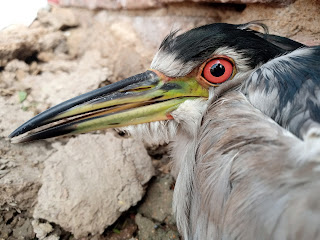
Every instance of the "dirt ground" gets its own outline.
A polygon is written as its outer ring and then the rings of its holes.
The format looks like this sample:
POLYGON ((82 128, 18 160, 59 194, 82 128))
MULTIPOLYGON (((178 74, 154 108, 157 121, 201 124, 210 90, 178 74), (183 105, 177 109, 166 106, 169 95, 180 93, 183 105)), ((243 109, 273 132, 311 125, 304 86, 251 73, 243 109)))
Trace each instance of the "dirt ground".
POLYGON ((173 4, 158 9, 127 11, 89 10, 73 8, 55 8, 41 10, 36 21, 28 28, 20 26, 0 31, 0 239, 43 239, 47 240, 64 239, 179 239, 171 207, 174 180, 170 173, 169 146, 150 146, 113 131, 102 131, 76 137, 68 137, 25 144, 11 144, 7 136, 18 126, 40 112, 69 98, 146 70, 162 39, 173 29, 184 31, 203 24, 214 22, 241 23, 264 18, 271 32, 289 37, 311 45, 320 44, 320 11, 318 0, 305 1, 299 0, 288 6, 277 7, 261 4, 244 5, 204 4, 173 4), (104 175, 112 175, 107 169, 118 168, 127 177, 123 177, 114 198, 112 198, 113 190, 102 184, 107 181, 104 175), (114 147, 114 151, 127 157, 122 164, 108 165, 106 159, 111 158, 101 143, 121 145, 122 149, 114 147), (114 211, 108 216, 101 214, 108 211, 108 206, 114 206, 114 211), (103 170, 99 173, 93 169, 98 167, 103 170), (61 203, 61 198, 67 201, 61 203))

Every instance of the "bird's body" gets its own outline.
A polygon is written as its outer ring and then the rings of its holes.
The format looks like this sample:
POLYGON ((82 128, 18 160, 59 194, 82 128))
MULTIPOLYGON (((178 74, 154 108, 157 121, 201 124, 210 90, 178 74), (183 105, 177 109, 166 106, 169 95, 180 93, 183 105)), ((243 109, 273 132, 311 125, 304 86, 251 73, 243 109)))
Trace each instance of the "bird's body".
POLYGON ((320 139, 303 141, 281 127, 271 119, 252 106, 241 92, 234 91, 224 95, 217 101, 209 105, 195 139, 195 147, 192 155, 193 159, 183 159, 176 185, 174 203, 178 224, 183 231, 184 239, 247 239, 319 239, 320 213, 320 139), (192 179, 185 172, 192 171, 192 179))
POLYGON ((27 122, 12 133, 13 137, 53 122, 59 123, 26 136, 20 141, 26 141, 111 127, 124 129, 146 141, 155 143, 172 142, 173 170, 177 179, 175 187, 173 205, 179 229, 185 239, 199 240, 212 239, 320 239, 320 166, 320 70, 318 66, 320 59, 320 47, 308 47, 289 39, 250 30, 251 23, 239 25, 225 24, 213 24, 194 29, 178 36, 174 32, 165 38, 153 60, 149 71, 67 101, 48 110, 27 122))

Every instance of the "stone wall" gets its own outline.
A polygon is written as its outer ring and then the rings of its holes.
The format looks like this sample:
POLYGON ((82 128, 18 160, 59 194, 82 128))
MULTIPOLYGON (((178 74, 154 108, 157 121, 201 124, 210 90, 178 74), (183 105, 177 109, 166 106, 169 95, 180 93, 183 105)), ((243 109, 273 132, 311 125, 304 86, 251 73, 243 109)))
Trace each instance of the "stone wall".
POLYGON ((294 2, 294 0, 137 0, 128 0, 124 1, 118 0, 49 0, 50 3, 57 4, 61 6, 68 7, 81 7, 91 9, 110 9, 114 10, 125 9, 131 9, 129 10, 139 9, 162 8, 175 3, 222 3, 227 4, 225 3, 247 4, 260 3, 275 4, 278 6, 286 6, 294 2))

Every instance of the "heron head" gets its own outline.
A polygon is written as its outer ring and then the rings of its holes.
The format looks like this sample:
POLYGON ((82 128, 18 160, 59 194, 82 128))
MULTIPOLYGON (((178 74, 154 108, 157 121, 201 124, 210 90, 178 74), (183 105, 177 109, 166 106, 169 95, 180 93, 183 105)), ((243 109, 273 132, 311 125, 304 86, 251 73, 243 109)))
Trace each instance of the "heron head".
POLYGON ((150 133, 150 128, 165 128, 172 124, 170 134, 166 133, 164 141, 168 141, 174 134, 179 125, 189 126, 190 122, 195 122, 201 118, 210 91, 217 96, 230 89, 239 86, 257 67, 280 54, 290 50, 282 46, 295 48, 295 42, 288 39, 256 32, 247 28, 253 23, 238 25, 217 23, 193 29, 180 35, 175 32, 168 35, 163 41, 151 64, 150 69, 145 72, 81 95, 57 105, 41 113, 25 123, 10 134, 10 138, 25 134, 18 141, 23 142, 69 134, 74 134, 109 128, 123 128, 129 126, 137 126, 129 129, 138 128, 142 126, 148 126, 150 133), (162 123, 157 125, 152 126, 154 122, 162 123), (288 45, 283 43, 289 41, 288 45))

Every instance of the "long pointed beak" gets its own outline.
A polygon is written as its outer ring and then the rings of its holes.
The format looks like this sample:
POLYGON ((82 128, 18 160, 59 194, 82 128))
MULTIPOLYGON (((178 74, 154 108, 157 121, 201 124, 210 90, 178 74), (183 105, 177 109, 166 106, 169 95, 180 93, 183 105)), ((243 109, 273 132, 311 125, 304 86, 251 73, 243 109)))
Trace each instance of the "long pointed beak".
POLYGON ((142 73, 73 98, 55 106, 41 113, 23 124, 10 134, 8 138, 19 137, 15 142, 25 142, 59 136, 69 134, 83 133, 101 129, 114 128, 143 123, 157 121, 172 119, 171 112, 177 109, 179 105, 188 99, 195 99, 199 97, 208 98, 208 90, 203 87, 197 82, 195 78, 185 78, 167 79, 154 71, 149 70, 142 73))

